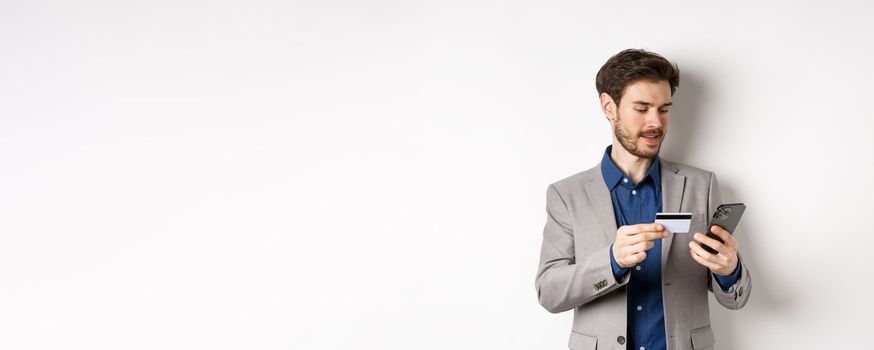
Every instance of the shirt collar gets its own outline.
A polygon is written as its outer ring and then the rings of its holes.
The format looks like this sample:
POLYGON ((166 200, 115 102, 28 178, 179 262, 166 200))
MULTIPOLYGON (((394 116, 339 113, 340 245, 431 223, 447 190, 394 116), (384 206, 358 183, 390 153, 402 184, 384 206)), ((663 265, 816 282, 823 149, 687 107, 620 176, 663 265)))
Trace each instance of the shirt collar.
MULTIPOLYGON (((610 154, 612 150, 612 145, 606 147, 606 149, 601 162, 601 170, 603 178, 608 189, 612 191, 615 186, 624 178, 626 177, 619 168, 618 168, 610 157, 610 154)), ((660 163, 659 158, 657 155, 653 160, 647 173, 641 182, 645 182, 648 177, 652 179, 658 192, 660 189, 660 163)))

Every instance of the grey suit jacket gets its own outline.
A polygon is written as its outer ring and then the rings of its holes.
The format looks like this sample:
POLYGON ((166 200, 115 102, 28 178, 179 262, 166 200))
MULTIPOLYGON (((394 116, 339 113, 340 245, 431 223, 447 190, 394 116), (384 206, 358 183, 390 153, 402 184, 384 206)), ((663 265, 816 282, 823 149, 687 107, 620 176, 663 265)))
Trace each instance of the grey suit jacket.
MULTIPOLYGON (((613 276, 609 255, 617 229, 610 194, 603 179, 600 165, 551 184, 547 191, 547 217, 535 285, 540 304, 550 312, 556 313, 574 309, 574 319, 569 341, 569 349, 625 349, 627 314, 627 301, 626 286, 630 273, 618 281, 613 276)), ((709 319, 708 291, 712 292, 719 303, 729 309, 739 309, 745 305, 751 290, 750 270, 743 263, 740 279, 728 292, 723 292, 708 269, 695 262, 688 251, 691 234, 670 234, 662 243, 662 285, 667 346, 670 350, 701 349, 712 349, 715 342, 709 319)), ((721 203, 717 179, 712 172, 661 159, 661 181, 664 212, 693 212, 691 232, 706 232, 708 220, 721 203)))

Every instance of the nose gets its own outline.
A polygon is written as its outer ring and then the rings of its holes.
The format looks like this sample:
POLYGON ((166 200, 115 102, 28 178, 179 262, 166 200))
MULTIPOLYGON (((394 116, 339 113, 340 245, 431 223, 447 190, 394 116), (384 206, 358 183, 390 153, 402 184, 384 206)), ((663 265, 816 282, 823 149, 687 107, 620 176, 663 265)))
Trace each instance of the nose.
POLYGON ((663 123, 662 115, 657 108, 652 108, 645 114, 645 126, 648 128, 654 127, 657 128, 661 128, 663 123))

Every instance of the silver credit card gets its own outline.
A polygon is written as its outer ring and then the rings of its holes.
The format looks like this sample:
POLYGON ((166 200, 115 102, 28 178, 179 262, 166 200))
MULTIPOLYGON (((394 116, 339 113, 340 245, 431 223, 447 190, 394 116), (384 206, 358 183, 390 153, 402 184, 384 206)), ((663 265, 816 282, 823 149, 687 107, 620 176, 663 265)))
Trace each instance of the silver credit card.
POLYGON ((688 233, 690 228, 692 215, 691 213, 657 213, 655 223, 663 225, 666 230, 671 233, 688 233))

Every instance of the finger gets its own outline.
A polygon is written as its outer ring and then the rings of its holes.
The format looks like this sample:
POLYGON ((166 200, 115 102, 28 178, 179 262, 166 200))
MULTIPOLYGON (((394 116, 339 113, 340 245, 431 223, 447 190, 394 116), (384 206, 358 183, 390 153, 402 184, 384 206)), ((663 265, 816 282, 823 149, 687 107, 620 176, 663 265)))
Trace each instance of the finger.
POLYGON ((637 253, 629 255, 626 256, 626 261, 625 261, 628 266, 633 266, 638 264, 643 261, 646 257, 646 252, 637 252, 637 253))
POLYGON ((623 236, 627 236, 632 229, 631 226, 625 226, 620 226, 618 230, 616 230, 616 236, 618 237, 623 236))
POLYGON ((642 232, 632 236, 628 236, 628 242, 634 244, 643 241, 651 241, 656 239, 660 239, 666 237, 668 231, 645 231, 647 232, 642 232))
POLYGON ((701 233, 697 233, 693 235, 693 239, 708 246, 713 249, 720 253, 725 252, 726 248, 723 243, 720 242, 701 233))
POLYGON ((659 231, 663 229, 662 225, 658 224, 637 224, 635 225, 628 225, 620 227, 621 234, 626 235, 634 235, 638 234, 642 232, 651 231, 659 231))
POLYGON ((737 247, 737 243, 733 235, 728 231, 717 225, 713 225, 711 228, 711 231, 724 240, 724 245, 735 248, 737 247))
POLYGON ((642 242, 637 244, 624 247, 620 249, 623 256, 633 256, 640 253, 645 253, 648 249, 646 245, 646 242, 642 242))
POLYGON ((645 250, 649 250, 653 248, 654 248, 655 243, 652 241, 646 241, 644 242, 646 246, 645 250))
POLYGON ((630 255, 622 255, 621 257, 617 259, 617 263, 623 268, 627 268, 633 266, 633 257, 630 255))
POLYGON ((627 246, 623 246, 619 247, 619 251, 622 256, 625 257, 635 254, 637 251, 632 247, 634 246, 625 245, 627 246))
POLYGON ((654 243, 650 241, 644 241, 628 246, 628 255, 632 254, 646 251, 650 249, 654 246, 654 243))
POLYGON ((632 234, 633 231, 634 233, 634 228, 631 226, 626 225, 619 227, 619 229, 617 230, 617 234, 621 236, 632 234))
POLYGON ((664 230, 663 226, 661 224, 653 223, 651 224, 639 224, 634 226, 637 226, 639 231, 641 232, 650 231, 660 231, 664 230))
POLYGON ((718 266, 715 264, 709 261, 705 260, 694 252, 695 251, 690 251, 690 253, 692 257, 696 262, 712 271, 717 270, 718 266))
POLYGON ((693 255, 697 255, 702 259, 711 263, 716 263, 717 259, 716 255, 708 252, 696 242, 689 242, 689 246, 693 253, 693 255))
POLYGON ((725 241, 727 241, 732 238, 732 234, 723 228, 717 225, 712 225, 711 228, 711 232, 712 232, 725 241))
POLYGON ((728 256, 722 253, 718 254, 713 254, 706 250, 701 246, 696 243, 691 243, 690 248, 694 255, 698 256, 701 260, 709 263, 712 271, 720 271, 725 269, 725 267, 730 265, 730 260, 728 256))

